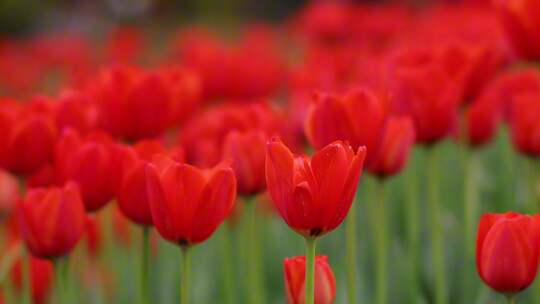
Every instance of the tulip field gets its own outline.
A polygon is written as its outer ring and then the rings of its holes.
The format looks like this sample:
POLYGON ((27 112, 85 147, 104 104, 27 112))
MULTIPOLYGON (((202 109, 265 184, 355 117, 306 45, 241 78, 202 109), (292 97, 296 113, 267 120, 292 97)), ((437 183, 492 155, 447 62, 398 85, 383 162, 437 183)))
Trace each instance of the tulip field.
POLYGON ((291 10, 285 17, 269 20, 262 17, 182 20, 122 23, 2 34, 0 43, 0 304, 283 304, 451 304, 540 303, 540 280, 536 280, 540 257, 540 0, 402 1, 377 2, 313 0, 291 10))

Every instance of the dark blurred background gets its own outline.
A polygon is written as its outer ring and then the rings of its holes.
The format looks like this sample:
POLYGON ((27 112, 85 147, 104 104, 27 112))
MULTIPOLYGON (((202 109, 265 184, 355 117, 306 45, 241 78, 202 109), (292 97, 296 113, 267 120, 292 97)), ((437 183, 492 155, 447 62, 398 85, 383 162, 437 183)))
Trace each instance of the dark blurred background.
MULTIPOLYGON (((221 1, 209 0, 0 0, 0 32, 4 34, 14 34, 23 35, 38 31, 57 30, 73 30, 92 31, 109 24, 128 23, 135 23, 139 25, 167 23, 175 25, 195 21, 201 23, 212 23, 235 22, 254 19, 269 21, 282 19, 306 3, 308 0, 225 0, 221 1)), ((378 0, 357 0, 356 2, 390 2, 378 0)), ((407 1, 393 1, 397 3, 414 2, 426 2, 421 0, 411 0, 407 1)))

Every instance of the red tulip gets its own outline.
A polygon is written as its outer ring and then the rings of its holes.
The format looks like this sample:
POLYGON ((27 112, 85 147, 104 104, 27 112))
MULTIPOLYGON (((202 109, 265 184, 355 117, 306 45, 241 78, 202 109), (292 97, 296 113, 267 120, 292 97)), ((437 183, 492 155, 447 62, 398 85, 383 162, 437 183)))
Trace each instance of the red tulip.
POLYGON ((146 171, 148 198, 154 224, 161 236, 167 240, 184 247, 200 243, 208 239, 217 228, 227 217, 233 209, 236 193, 236 181, 233 170, 222 163, 211 169, 204 170, 185 164, 178 163, 167 157, 160 157, 152 164, 147 164, 146 171))
POLYGON ((67 91, 62 93, 58 99, 55 111, 56 124, 59 130, 61 131, 67 128, 71 128, 76 130, 82 134, 86 134, 95 129, 97 121, 97 110, 95 104, 90 99, 90 95, 77 91, 67 91))
POLYGON ((106 56, 108 61, 118 63, 133 63, 141 56, 144 41, 142 33, 136 28, 130 27, 118 27, 109 33, 105 46, 106 56))
POLYGON ((415 131, 412 120, 408 117, 392 117, 387 120, 384 127, 378 144, 374 149, 373 153, 375 156, 367 166, 368 170, 375 175, 383 177, 395 174, 403 168, 409 156, 409 154, 415 142, 415 131))
POLYGON ((153 141, 141 141, 134 148, 128 147, 121 148, 121 157, 124 164, 122 171, 122 178, 117 194, 118 200, 117 200, 120 211, 129 219, 138 224, 148 226, 153 224, 148 198, 146 183, 146 176, 145 169, 146 165, 155 154, 168 154, 177 161, 181 162, 184 158, 181 150, 175 150, 168 152, 159 142, 153 141))
POLYGON ((85 224, 85 235, 86 247, 89 257, 94 259, 97 258, 102 246, 102 234, 101 219, 95 214, 91 214, 86 217, 85 224))
POLYGON ((340 141, 332 143, 317 152, 310 158, 306 156, 294 156, 288 148, 278 139, 273 139, 267 144, 266 167, 266 178, 268 190, 277 209, 287 224, 298 233, 308 238, 320 236, 333 230, 340 225, 345 218, 352 203, 362 171, 362 167, 366 154, 366 148, 361 146, 355 154, 351 146, 340 141))
POLYGON ((458 65, 446 58, 452 58, 451 48, 443 51, 434 50, 414 51, 406 51, 399 54, 393 64, 393 70, 391 78, 393 102, 398 110, 411 116, 414 121, 418 142, 427 145, 433 144, 449 135, 455 126, 457 121, 458 107, 462 101, 464 90, 464 79, 460 76, 462 71, 453 71, 458 65))
POLYGON ((478 230, 476 259, 478 272, 483 281, 489 286, 500 293, 509 294, 520 292, 529 286, 534 280, 536 276, 539 262, 540 248, 539 230, 540 216, 529 216, 510 212, 503 214, 484 214, 481 218, 478 230))
POLYGON ((508 37, 517 53, 526 59, 540 59, 540 4, 537 0, 494 0, 494 4, 499 14, 508 35, 508 37))
POLYGON ((497 131, 497 127, 502 115, 502 112, 496 103, 481 99, 471 104, 467 109, 465 113, 465 138, 468 143, 473 146, 480 146, 486 144, 491 141, 497 131))
POLYGON ((29 104, 26 108, 22 108, 6 101, 0 101, 0 127, 2 130, 0 137, 0 164, 12 172, 18 174, 29 174, 37 170, 52 160, 54 146, 57 136, 57 130, 53 120, 49 115, 38 110, 34 111, 29 104))
MULTIPOLYGON (((42 304, 47 303, 48 294, 51 289, 54 275, 52 262, 48 260, 30 257, 30 273, 32 300, 34 304, 42 304)), ((14 265, 11 272, 11 277, 18 292, 22 292, 23 279, 22 270, 22 259, 18 259, 14 265)))
POLYGON ((72 130, 66 130, 61 137, 56 146, 55 157, 55 161, 56 169, 60 182, 75 181, 79 185, 84 204, 87 211, 95 211, 99 209, 109 202, 114 197, 115 183, 119 178, 114 175, 119 173, 115 166, 118 166, 120 161, 115 159, 116 156, 113 150, 112 142, 109 137, 101 133, 94 133, 82 138, 72 130))
POLYGON ((512 141, 517 150, 526 155, 533 156, 540 156, 540 94, 523 94, 516 98, 513 105, 513 112, 510 123, 512 141))
POLYGON ((25 198, 20 205, 20 218, 22 235, 28 248, 34 256, 42 258, 56 258, 61 257, 69 253, 75 246, 81 237, 85 226, 85 219, 84 206, 81 199, 77 185, 73 183, 69 183, 62 188, 53 187, 49 188, 41 188, 30 190, 25 198))
POLYGON ((388 115, 383 102, 367 89, 355 89, 342 97, 332 96, 327 96, 320 98, 311 107, 306 122, 306 135, 315 148, 319 149, 336 140, 345 140, 351 143, 353 149, 362 146, 366 146, 368 150, 366 164, 369 171, 376 175, 385 176, 397 173, 404 166, 415 139, 415 131, 412 120, 408 117, 392 117, 388 115))
POLYGON ((99 125, 105 130, 116 136, 131 140, 135 140, 159 136, 171 125, 175 117, 175 104, 171 95, 170 86, 158 72, 148 72, 125 66, 114 66, 104 72, 98 83, 94 84, 93 93, 97 101, 99 110, 99 125))
POLYGON ((235 173, 238 185, 238 194, 249 195, 258 193, 264 190, 266 186, 265 175, 265 156, 267 136, 263 131, 256 130, 242 132, 232 131, 226 136, 223 146, 223 159, 233 159, 232 166, 235 173))
MULTIPOLYGON (((305 304, 305 286, 306 260, 305 256, 297 256, 299 257, 287 258, 284 261, 285 285, 288 304, 305 304)), ((335 278, 326 256, 316 256, 315 261, 315 304, 330 304, 334 302, 336 293, 336 287, 335 278)))

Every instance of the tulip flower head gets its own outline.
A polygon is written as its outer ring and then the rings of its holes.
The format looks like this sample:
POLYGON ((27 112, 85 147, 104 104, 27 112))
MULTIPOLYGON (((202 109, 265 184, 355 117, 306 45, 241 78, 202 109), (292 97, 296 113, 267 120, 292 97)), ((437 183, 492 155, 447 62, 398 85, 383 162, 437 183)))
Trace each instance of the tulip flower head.
MULTIPOLYGON (((305 304, 305 284, 306 262, 305 256, 297 256, 299 257, 287 258, 284 261, 285 286, 287 299, 288 304, 305 304)), ((334 301, 336 293, 336 287, 335 278, 326 256, 317 256, 315 259, 315 304, 332 304, 334 301)))
POLYGON ((20 218, 22 235, 28 248, 33 255, 40 258, 56 258, 64 256, 70 252, 75 246, 83 234, 85 227, 85 212, 78 187, 75 183, 68 183, 62 188, 55 187, 47 188, 39 188, 30 190, 23 201, 19 205, 20 210, 19 214, 20 218))
POLYGON ((500 293, 509 294, 517 293, 527 288, 534 280, 536 276, 539 262, 540 246, 540 216, 530 216, 511 212, 503 214, 485 214, 481 217, 478 230, 476 258, 478 272, 483 281, 490 287, 500 293))
POLYGON ((355 152, 349 144, 339 141, 331 143, 314 154, 311 158, 306 156, 294 156, 290 150, 279 139, 275 138, 268 142, 266 160, 266 179, 269 192, 277 209, 286 223, 294 230, 306 238, 313 238, 321 236, 337 228, 344 220, 352 204, 353 200, 361 174, 366 152, 365 147, 361 147, 355 152))
POLYGON ((169 241, 184 247, 194 245, 205 241, 227 217, 233 209, 236 196, 236 179, 232 167, 222 163, 210 169, 200 169, 190 165, 177 162, 165 156, 158 156, 153 163, 146 165, 146 175, 148 199, 154 225, 162 237, 169 241))

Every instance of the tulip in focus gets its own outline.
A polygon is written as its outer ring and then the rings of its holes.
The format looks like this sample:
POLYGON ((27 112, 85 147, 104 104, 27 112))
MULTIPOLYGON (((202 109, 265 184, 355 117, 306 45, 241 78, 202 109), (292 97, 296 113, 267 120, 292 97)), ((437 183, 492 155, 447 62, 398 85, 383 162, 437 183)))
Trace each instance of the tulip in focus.
MULTIPOLYGON (((286 295, 288 304, 305 304, 305 284, 306 262, 305 256, 297 256, 299 257, 287 258, 284 261, 284 271, 286 295)), ((336 284, 334 275, 326 256, 316 256, 315 261, 315 304, 332 304, 334 301, 336 293, 336 284)))
POLYGON ((77 185, 73 183, 68 183, 62 188, 55 187, 47 188, 39 188, 30 190, 23 201, 19 204, 22 236, 28 248, 33 255, 40 258, 58 258, 67 255, 75 246, 81 237, 85 229, 85 211, 77 185))
POLYGON ((510 212, 503 214, 485 214, 481 217, 478 229, 476 257, 477 269, 480 276, 484 283, 499 293, 511 296, 524 290, 534 281, 538 269, 540 250, 540 215, 532 216, 510 212))

